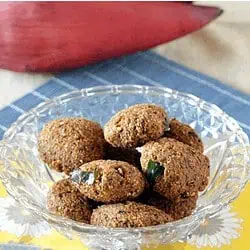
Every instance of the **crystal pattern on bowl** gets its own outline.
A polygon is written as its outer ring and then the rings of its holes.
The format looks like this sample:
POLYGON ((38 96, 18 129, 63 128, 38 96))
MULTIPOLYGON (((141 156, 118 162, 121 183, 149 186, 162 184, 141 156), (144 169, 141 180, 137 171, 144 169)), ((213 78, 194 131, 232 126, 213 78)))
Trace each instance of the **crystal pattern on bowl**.
POLYGON ((151 247, 185 239, 191 234, 206 216, 212 215, 222 209, 238 196, 248 180, 250 164, 249 157, 249 141, 247 136, 242 130, 234 119, 230 117, 216 106, 191 95, 175 91, 167 88, 151 87, 135 85, 125 85, 119 86, 111 85, 85 89, 66 94, 49 101, 42 103, 35 108, 20 117, 5 134, 0 147, 0 155, 2 164, 0 166, 0 176, 9 194, 17 200, 26 208, 30 210, 33 214, 47 221, 57 230, 69 238, 80 239, 84 244, 92 249, 139 249, 142 244, 147 245, 151 247), (153 103, 163 106, 168 112, 170 117, 175 117, 180 120, 191 125, 200 135, 205 145, 205 153, 211 160, 210 183, 206 190, 200 194, 197 207, 191 216, 168 224, 150 227, 131 229, 110 229, 79 223, 53 214, 48 211, 46 205, 46 196, 51 184, 62 177, 62 175, 50 170, 39 158, 37 150, 37 137, 39 132, 48 121, 62 117, 84 117, 98 122, 103 126, 114 113, 137 103, 153 103))

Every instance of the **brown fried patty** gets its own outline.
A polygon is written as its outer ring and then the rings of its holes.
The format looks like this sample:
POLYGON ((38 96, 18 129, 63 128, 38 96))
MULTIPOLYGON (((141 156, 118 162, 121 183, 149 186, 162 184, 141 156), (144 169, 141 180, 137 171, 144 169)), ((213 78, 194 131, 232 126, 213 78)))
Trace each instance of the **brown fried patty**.
POLYGON ((59 181, 54 184, 48 194, 47 201, 47 205, 49 210, 54 213, 58 215, 66 217, 79 222, 89 223, 92 212, 92 210, 88 202, 88 199, 80 193, 73 183, 69 179, 65 179, 59 181))
POLYGON ((162 138, 157 141, 148 143, 142 147, 141 165, 145 173, 147 170, 149 161, 156 162, 164 167, 164 172, 161 176, 157 177, 153 186, 154 191, 155 191, 162 195, 166 198, 172 200, 184 193, 190 196, 195 192, 204 190, 208 183, 209 173, 209 159, 199 151, 181 142, 168 138, 162 138))
POLYGON ((122 110, 113 116, 107 123, 104 128, 104 134, 106 141, 115 147, 128 148, 135 148, 142 145, 151 140, 156 140, 162 136, 168 126, 168 119, 167 114, 163 108, 159 106, 152 104, 137 104, 126 109, 122 110))
POLYGON ((129 200, 135 198, 141 194, 144 190, 145 182, 143 174, 134 166, 126 162, 121 161, 109 160, 98 160, 82 165, 80 168, 82 171, 95 173, 95 179, 92 185, 85 182, 81 182, 78 186, 81 193, 85 195, 89 198, 99 202, 110 203, 129 200))
POLYGON ((41 159, 50 167, 60 172, 64 172, 68 174, 73 170, 85 163, 95 160, 104 158, 104 142, 103 131, 99 124, 82 118, 64 118, 56 120, 47 123, 39 135, 38 142, 38 149, 41 159))
POLYGON ((169 126, 170 129, 165 134, 167 137, 175 139, 188 145, 191 146, 196 149, 203 153, 204 149, 204 146, 201 140, 193 128, 192 129, 189 125, 182 123, 176 119, 171 119, 169 126))
POLYGON ((188 216, 192 214, 192 212, 195 208, 198 197, 198 193, 197 192, 192 196, 188 197, 184 195, 182 195, 178 197, 171 201, 160 195, 158 193, 152 192, 148 198, 147 203, 148 204, 158 208, 162 210, 171 216, 174 220, 178 220, 188 216))
POLYGON ((152 226, 166 223, 172 220, 171 216, 168 215, 164 212, 152 206, 142 204, 134 202, 127 202, 123 204, 122 203, 109 205, 105 205, 101 206, 93 211, 91 218, 91 224, 100 226, 124 228, 125 227, 139 227, 152 226))

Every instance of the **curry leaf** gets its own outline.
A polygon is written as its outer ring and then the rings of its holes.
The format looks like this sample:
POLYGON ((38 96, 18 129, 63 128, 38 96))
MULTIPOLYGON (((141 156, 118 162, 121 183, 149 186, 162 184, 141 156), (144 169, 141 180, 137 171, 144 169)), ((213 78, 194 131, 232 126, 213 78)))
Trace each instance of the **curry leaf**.
POLYGON ((162 175, 163 175, 164 171, 164 167, 158 162, 155 162, 151 160, 149 160, 146 172, 146 175, 147 179, 151 184, 155 182, 156 178, 162 175))
POLYGON ((80 184, 81 182, 86 183, 90 185, 94 184, 97 174, 97 172, 96 171, 92 172, 83 171, 79 169, 74 170, 71 174, 71 179, 72 181, 77 183, 80 184))

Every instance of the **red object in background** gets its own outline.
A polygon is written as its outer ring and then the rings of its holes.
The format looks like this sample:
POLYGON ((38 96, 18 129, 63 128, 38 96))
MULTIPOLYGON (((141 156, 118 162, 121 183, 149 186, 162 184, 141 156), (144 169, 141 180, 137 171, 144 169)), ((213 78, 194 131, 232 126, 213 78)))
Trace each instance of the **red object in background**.
POLYGON ((0 67, 17 71, 57 71, 70 68, 83 66, 83 65, 149 48, 165 42, 167 42, 199 29, 221 14, 221 10, 214 7, 197 6, 181 2, 0 2, 0 67))

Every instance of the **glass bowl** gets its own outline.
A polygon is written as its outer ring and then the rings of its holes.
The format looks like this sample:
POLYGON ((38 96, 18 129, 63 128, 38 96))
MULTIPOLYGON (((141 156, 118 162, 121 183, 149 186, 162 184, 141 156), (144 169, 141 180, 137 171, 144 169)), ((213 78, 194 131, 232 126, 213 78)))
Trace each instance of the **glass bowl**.
POLYGON ((5 134, 0 147, 0 156, 3 163, 0 169, 0 176, 9 194, 17 200, 21 205, 30 210, 32 214, 46 220, 57 230, 69 238, 79 239, 87 246, 92 249, 140 249, 142 244, 151 247, 166 244, 171 242, 185 240, 204 220, 207 216, 211 216, 226 206, 238 196, 248 180, 250 164, 248 149, 249 145, 249 140, 236 121, 216 106, 189 94, 182 93, 166 88, 132 85, 111 85, 84 89, 65 94, 50 101, 42 103, 19 118, 5 134), (205 145, 205 153, 211 160, 210 182, 206 190, 199 195, 197 207, 192 215, 181 220, 163 225, 142 228, 122 229, 110 229, 79 223, 53 214, 48 211, 46 205, 46 198, 49 188, 53 182, 63 177, 63 175, 50 170, 39 158, 37 148, 37 137, 39 132, 48 121, 62 117, 85 117, 98 122, 103 126, 114 113, 137 103, 154 103, 163 106, 168 112, 170 117, 175 117, 180 120, 191 125, 200 135, 205 145))

